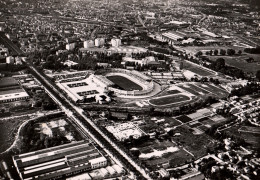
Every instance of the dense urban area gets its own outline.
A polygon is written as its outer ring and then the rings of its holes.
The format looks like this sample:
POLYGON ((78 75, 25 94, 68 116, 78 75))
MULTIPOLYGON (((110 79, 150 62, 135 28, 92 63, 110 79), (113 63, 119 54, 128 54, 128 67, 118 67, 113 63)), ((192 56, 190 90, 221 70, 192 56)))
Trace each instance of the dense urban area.
POLYGON ((258 180, 260 176, 260 7, 260 0, 78 0, 0 0, 0 180, 12 179, 17 180, 43 179, 94 180, 108 179, 113 180, 204 180, 258 180))

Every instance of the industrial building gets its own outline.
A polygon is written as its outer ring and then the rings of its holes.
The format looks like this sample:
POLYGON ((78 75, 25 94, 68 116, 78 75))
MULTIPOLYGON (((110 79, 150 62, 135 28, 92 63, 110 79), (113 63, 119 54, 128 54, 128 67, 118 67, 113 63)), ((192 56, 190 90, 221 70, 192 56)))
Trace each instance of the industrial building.
POLYGON ((183 40, 184 39, 184 35, 180 33, 176 32, 167 32, 162 34, 162 39, 167 41, 171 43, 173 43, 179 40, 183 40))
POLYGON ((75 175, 79 173, 88 171, 99 168, 106 167, 107 165, 107 160, 91 143, 84 141, 79 141, 67 144, 45 149, 27 153, 13 156, 13 161, 19 175, 21 179, 25 180, 36 179, 43 179, 41 180, 50 179, 55 179, 59 178, 64 179, 67 177, 75 175))
POLYGON ((10 77, 6 77, 4 78, 0 78, 0 102, 8 102, 21 100, 30 98, 29 97, 29 96, 23 88, 21 88, 17 81, 14 78, 10 77))

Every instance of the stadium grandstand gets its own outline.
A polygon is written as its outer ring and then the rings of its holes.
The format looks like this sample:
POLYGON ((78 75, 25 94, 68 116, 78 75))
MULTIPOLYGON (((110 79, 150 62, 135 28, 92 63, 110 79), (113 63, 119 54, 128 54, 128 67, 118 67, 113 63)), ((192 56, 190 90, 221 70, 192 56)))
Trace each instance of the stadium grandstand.
POLYGON ((99 99, 100 96, 105 96, 107 100, 108 99, 109 99, 106 95, 107 90, 108 92, 108 87, 109 87, 115 84, 109 80, 105 77, 101 75, 96 75, 92 74, 86 78, 83 77, 77 78, 62 79, 61 81, 57 82, 56 82, 58 87, 68 94, 69 97, 75 102, 83 102, 85 98, 86 99, 91 98, 99 99))
POLYGON ((79 173, 88 171, 99 168, 106 167, 107 165, 107 160, 91 143, 84 141, 79 141, 67 144, 45 149, 27 153, 13 156, 13 161, 16 168, 21 179, 25 180, 36 179, 43 179, 41 180, 50 179, 64 179, 67 177, 75 175, 79 173))
POLYGON ((92 81, 95 83, 99 86, 105 89, 114 85, 115 84, 104 76, 100 75, 92 75, 92 81))

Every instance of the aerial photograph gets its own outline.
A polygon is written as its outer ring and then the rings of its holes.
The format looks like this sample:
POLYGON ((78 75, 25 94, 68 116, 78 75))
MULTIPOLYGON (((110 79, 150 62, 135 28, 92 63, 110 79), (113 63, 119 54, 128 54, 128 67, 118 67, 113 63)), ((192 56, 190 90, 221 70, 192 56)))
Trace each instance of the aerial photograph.
POLYGON ((162 180, 260 180, 260 0, 0 0, 0 180, 162 180))

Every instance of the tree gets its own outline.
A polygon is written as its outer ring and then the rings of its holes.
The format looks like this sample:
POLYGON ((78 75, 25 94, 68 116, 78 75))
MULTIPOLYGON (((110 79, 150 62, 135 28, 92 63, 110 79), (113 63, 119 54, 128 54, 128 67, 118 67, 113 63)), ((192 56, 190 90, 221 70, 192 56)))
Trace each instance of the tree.
POLYGON ((227 53, 229 56, 233 56, 235 54, 235 50, 233 49, 229 49, 228 48, 227 53))
POLYGON ((220 53, 222 56, 226 55, 226 50, 222 49, 221 48, 220 53))
POLYGON ((200 51, 196 53, 196 56, 199 57, 203 55, 204 54, 200 51))
POLYGON ((215 56, 218 55, 218 50, 216 49, 215 48, 214 53, 215 56))
POLYGON ((260 80, 260 70, 258 70, 256 74, 256 78, 257 78, 259 82, 260 80))
POLYGON ((216 60, 215 65, 216 70, 219 70, 225 67, 225 60, 222 58, 220 58, 216 60))

